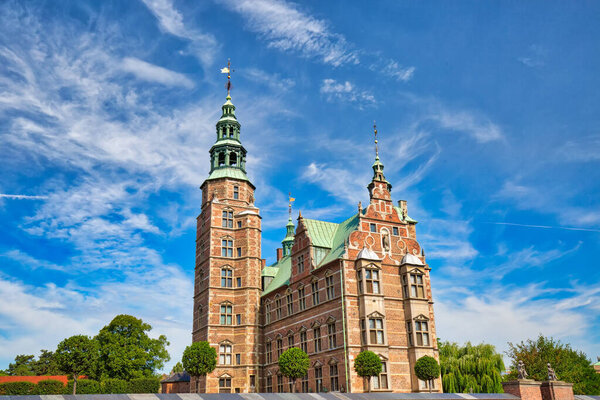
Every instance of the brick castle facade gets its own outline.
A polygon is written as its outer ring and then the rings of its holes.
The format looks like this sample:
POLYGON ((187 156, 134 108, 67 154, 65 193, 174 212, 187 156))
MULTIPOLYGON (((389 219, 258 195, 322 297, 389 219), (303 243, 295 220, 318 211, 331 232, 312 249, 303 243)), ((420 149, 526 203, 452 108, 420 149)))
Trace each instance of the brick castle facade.
MULTIPOLYGON (((377 154, 373 167, 373 177, 368 187, 371 202, 363 207, 359 202, 356 213, 340 223, 326 222, 299 216, 295 227, 290 215, 282 248, 277 250, 277 263, 267 267, 261 256, 261 217, 254 198, 254 187, 245 172, 246 152, 240 141, 240 125, 235 116, 235 108, 228 93, 217 127, 217 141, 210 150, 211 167, 209 176, 202 185, 202 206, 197 221, 193 341, 208 341, 218 352, 217 368, 206 377, 192 378, 191 392, 291 392, 291 382, 280 374, 277 363, 279 355, 289 347, 300 347, 310 356, 310 367, 306 378, 296 380, 296 392, 318 392, 331 391, 364 392, 366 382, 353 371, 353 360, 363 350, 371 350, 380 356, 384 367, 380 375, 371 379, 371 391, 394 392, 430 391, 427 384, 417 379, 413 371, 416 360, 425 354, 438 358, 429 268, 425 261, 424 253, 416 238, 415 221, 408 216, 406 200, 394 204, 390 193, 392 187, 383 174, 384 167, 377 154)), ((441 381, 433 381, 432 391, 441 393, 441 381)))

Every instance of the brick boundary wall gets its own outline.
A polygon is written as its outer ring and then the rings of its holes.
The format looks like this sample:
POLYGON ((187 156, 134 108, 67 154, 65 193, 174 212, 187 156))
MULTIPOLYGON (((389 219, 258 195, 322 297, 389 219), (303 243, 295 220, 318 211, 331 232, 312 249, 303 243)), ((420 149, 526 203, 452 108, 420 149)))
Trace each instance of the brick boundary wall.
MULTIPOLYGON (((521 379, 502 383, 504 391, 517 397, 521 398, 521 400, 575 400, 575 397, 573 393, 573 384, 561 381, 548 381, 540 382, 528 379, 521 379)), ((593 399, 599 396, 578 396, 578 399, 585 398, 593 399)))

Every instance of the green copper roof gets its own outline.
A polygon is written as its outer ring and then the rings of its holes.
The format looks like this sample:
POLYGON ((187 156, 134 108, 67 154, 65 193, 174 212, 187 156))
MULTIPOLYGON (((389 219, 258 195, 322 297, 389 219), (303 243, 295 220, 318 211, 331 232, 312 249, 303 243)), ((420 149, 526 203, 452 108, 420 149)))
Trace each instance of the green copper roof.
MULTIPOLYGON (((406 217, 405 221, 409 223, 417 223, 419 222, 415 220, 410 217, 411 216, 406 215, 406 217)), ((400 207, 394 206, 397 212, 400 217, 401 219, 402 217, 402 211, 400 207)))
POLYGON ((339 224, 334 223, 304 218, 303 221, 307 231, 307 235, 311 238, 313 247, 314 246, 329 248, 333 247, 332 246, 332 242, 334 234, 339 224))
POLYGON ((277 273, 273 279, 263 292, 262 295, 265 295, 282 286, 289 284, 289 280, 291 275, 291 267, 292 265, 290 256, 285 256, 276 263, 264 269, 269 268, 273 270, 277 270, 277 273))
POLYGON ((242 143, 238 140, 232 138, 228 138, 226 139, 220 139, 211 147, 215 147, 223 145, 229 145, 240 146, 241 144, 242 143))
POLYGON ((341 223, 337 224, 337 228, 332 238, 332 243, 330 252, 322 259, 317 268, 326 264, 343 256, 344 252, 344 244, 352 232, 358 229, 359 223, 358 214, 355 215, 341 223))
POLYGON ((212 180, 222 178, 231 178, 240 180, 249 181, 249 180, 245 173, 241 169, 229 167, 221 168, 214 169, 206 180, 212 180))
POLYGON ((266 266, 262 271, 260 276, 275 277, 279 270, 279 268, 278 267, 270 266, 266 266))

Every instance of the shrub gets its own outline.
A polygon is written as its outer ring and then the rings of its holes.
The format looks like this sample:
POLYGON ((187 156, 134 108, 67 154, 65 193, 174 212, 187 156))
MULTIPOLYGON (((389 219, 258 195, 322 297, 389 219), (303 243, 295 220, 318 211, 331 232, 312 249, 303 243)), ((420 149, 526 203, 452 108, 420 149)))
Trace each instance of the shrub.
POLYGON ((101 381, 100 387, 101 385, 101 390, 103 394, 121 394, 128 393, 129 389, 129 385, 127 381, 120 379, 113 378, 109 378, 101 381))
POLYGON ((40 395, 47 395, 64 394, 65 386, 63 382, 56 380, 48 379, 50 380, 45 380, 39 381, 33 390, 33 394, 40 395))
POLYGON ((129 383, 129 389, 128 393, 158 393, 160 385, 160 379, 153 377, 149 378, 140 378, 132 379, 129 383))
MULTIPOLYGON (((100 383, 97 381, 89 379, 78 379, 77 384, 77 394, 100 394, 101 390, 100 383)), ((73 380, 69 380, 66 389, 64 393, 67 394, 72 394, 73 390, 73 380)))
POLYGON ((0 395, 9 395, 7 396, 16 395, 28 395, 32 393, 34 388, 35 388, 35 384, 28 382, 8 382, 0 385, 0 395))

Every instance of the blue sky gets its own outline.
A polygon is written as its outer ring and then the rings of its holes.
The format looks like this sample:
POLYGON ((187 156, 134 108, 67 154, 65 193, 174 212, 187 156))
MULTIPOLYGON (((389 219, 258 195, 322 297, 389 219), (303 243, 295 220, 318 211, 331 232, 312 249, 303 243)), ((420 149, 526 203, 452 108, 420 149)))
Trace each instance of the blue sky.
POLYGON ((190 341, 194 260, 195 218, 200 210, 200 185, 208 175, 208 150, 216 138, 214 128, 225 96, 224 77, 219 71, 230 57, 234 67, 232 95, 249 157, 247 164, 263 219, 263 256, 272 261, 285 229, 288 190, 304 216, 338 222, 355 212, 357 201, 367 202, 373 152, 372 123, 377 119, 381 156, 394 199, 406 199, 431 267, 438 335, 442 340, 488 342, 505 351, 507 341, 520 341, 542 333, 571 343, 592 358, 600 354, 600 121, 600 4, 596 2, 468 2, 379 2, 373 7, 360 2, 296 2, 276 0, 203 1, 144 0, 140 1, 1 2, 0 7, 0 163, 0 369, 17 355, 52 348, 63 338, 78 333, 94 334, 119 312, 139 316, 170 339, 173 364, 190 341))

